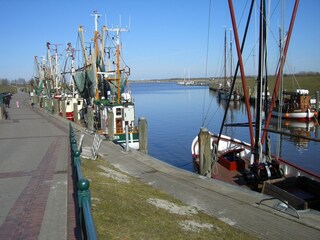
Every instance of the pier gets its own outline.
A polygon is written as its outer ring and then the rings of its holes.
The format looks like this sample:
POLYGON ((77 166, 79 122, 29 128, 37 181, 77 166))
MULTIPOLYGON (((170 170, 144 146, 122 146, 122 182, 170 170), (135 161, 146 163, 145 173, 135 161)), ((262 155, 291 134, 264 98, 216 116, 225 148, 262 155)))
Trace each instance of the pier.
MULTIPOLYGON (((7 110, 9 118, 0 120, 0 190, 1 194, 0 215, 0 239, 81 239, 81 231, 78 223, 76 195, 72 177, 69 136, 69 121, 38 106, 32 107, 28 94, 20 92, 12 96, 12 102, 20 101, 20 109, 13 105, 7 110)), ((173 196, 181 201, 225 222, 230 225, 261 239, 301 239, 307 237, 311 239, 317 239, 320 234, 320 215, 315 215, 308 211, 300 213, 300 219, 259 203, 268 198, 268 196, 239 188, 234 186, 173 167, 139 151, 131 150, 127 152, 120 146, 104 139, 99 150, 99 157, 132 176, 144 182, 173 196)), ((83 144, 89 146, 95 137, 79 125, 72 122, 75 136, 79 141, 81 133, 84 133, 83 144)))

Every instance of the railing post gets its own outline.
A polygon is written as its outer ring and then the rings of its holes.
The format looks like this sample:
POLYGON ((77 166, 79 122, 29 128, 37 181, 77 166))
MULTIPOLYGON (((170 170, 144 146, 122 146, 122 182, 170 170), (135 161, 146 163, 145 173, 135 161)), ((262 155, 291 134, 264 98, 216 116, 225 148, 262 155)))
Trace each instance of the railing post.
POLYGON ((69 131, 72 163, 76 173, 77 190, 78 188, 77 194, 78 198, 79 214, 80 224, 84 238, 85 239, 95 240, 97 237, 95 228, 91 211, 91 194, 89 189, 90 185, 90 181, 82 177, 81 164, 80 153, 77 146, 77 142, 75 136, 71 123, 69 123, 69 131))

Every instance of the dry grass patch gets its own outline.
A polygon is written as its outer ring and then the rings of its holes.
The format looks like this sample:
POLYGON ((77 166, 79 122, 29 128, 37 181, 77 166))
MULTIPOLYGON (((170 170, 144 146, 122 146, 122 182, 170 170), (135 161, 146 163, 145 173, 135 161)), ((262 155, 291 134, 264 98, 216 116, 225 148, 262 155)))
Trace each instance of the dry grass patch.
POLYGON ((90 187, 92 198, 92 211, 97 232, 99 239, 254 239, 253 237, 232 227, 217 219, 207 215, 190 206, 185 206, 184 204, 165 193, 158 190, 114 168, 111 164, 99 158, 95 161, 85 160, 82 164, 82 169, 84 176, 90 180, 90 187))

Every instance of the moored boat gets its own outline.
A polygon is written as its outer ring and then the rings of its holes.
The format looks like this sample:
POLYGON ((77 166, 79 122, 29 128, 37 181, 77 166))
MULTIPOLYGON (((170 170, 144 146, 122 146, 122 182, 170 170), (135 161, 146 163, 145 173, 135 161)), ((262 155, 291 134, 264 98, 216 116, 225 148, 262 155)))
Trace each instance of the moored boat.
POLYGON ((93 42, 93 47, 94 51, 88 50, 85 46, 85 42, 83 34, 83 27, 79 27, 79 32, 82 49, 83 61, 83 66, 75 70, 74 78, 76 87, 81 95, 93 111, 94 119, 93 130, 98 131, 103 134, 105 134, 115 142, 120 144, 124 144, 128 143, 129 147, 137 149, 139 145, 138 129, 135 124, 135 105, 133 97, 127 87, 128 81, 130 74, 130 69, 123 61, 121 55, 121 48, 120 33, 129 31, 127 28, 119 27, 110 28, 103 26, 101 32, 98 31, 98 19, 100 15, 96 12, 93 13, 95 21, 95 28, 93 42))
POLYGON ((304 89, 297 89, 296 92, 283 92, 283 99, 282 103, 279 101, 276 102, 276 105, 272 112, 272 115, 277 117, 279 116, 283 118, 290 119, 294 119, 309 120, 315 117, 315 110, 310 107, 310 100, 309 91, 304 89))
MULTIPOLYGON (((227 112, 228 108, 226 109, 219 134, 213 134, 202 128, 198 136, 195 137, 191 145, 191 152, 194 160, 201 174, 240 186, 247 186, 254 190, 260 191, 287 203, 297 209, 305 209, 311 207, 320 210, 320 195, 318 191, 320 184, 320 176, 281 158, 275 156, 271 154, 270 140, 268 142, 267 131, 270 123, 271 115, 271 111, 266 112, 264 131, 262 128, 262 117, 263 109, 262 92, 267 90, 266 77, 266 37, 265 33, 266 25, 266 10, 265 1, 261 1, 260 10, 260 27, 259 66, 257 81, 257 101, 255 125, 255 130, 253 126, 252 118, 243 67, 242 57, 236 27, 232 1, 229 1, 230 10, 237 47, 238 59, 238 66, 241 70, 241 75, 248 120, 247 125, 249 129, 251 142, 249 143, 223 135, 222 130, 227 112), (262 150, 265 142, 265 151, 262 150)), ((294 8, 286 42, 279 66, 275 87, 271 101, 270 109, 274 108, 275 100, 275 96, 277 96, 280 78, 284 64, 298 5, 298 1, 296 1, 294 8)), ((228 106, 231 99, 229 95, 228 106)), ((235 75, 237 75, 237 69, 235 75)))

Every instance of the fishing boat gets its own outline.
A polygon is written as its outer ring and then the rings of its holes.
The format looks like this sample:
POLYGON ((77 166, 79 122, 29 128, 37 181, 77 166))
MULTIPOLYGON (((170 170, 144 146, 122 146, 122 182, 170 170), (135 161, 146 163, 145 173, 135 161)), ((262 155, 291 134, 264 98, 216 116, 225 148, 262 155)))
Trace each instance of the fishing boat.
POLYGON ((309 91, 305 89, 297 89, 296 92, 291 92, 283 91, 283 101, 276 101, 276 103, 275 107, 272 112, 273 117, 274 116, 279 116, 286 119, 292 119, 309 120, 314 118, 315 114, 315 110, 311 108, 310 104, 310 100, 309 91))
POLYGON ((135 124, 135 103, 130 91, 128 89, 128 78, 130 75, 130 68, 122 61, 121 52, 121 48, 120 33, 128 31, 128 28, 119 27, 109 28, 104 25, 99 33, 98 28, 98 19, 100 16, 96 11, 92 14, 95 20, 95 28, 92 46, 86 47, 86 43, 84 39, 82 26, 79 27, 80 44, 83 57, 83 65, 79 68, 75 70, 74 81, 80 95, 84 98, 89 109, 93 109, 94 120, 93 129, 107 135, 117 143, 122 144, 128 143, 129 147, 136 149, 139 147, 138 129, 135 124))
POLYGON ((34 59, 35 65, 35 74, 34 78, 35 82, 35 94, 42 97, 41 98, 40 106, 45 108, 49 111, 52 111, 53 106, 48 104, 48 102, 42 100, 49 99, 53 99, 57 100, 58 110, 58 114, 63 117, 63 112, 65 112, 65 117, 69 120, 74 121, 74 103, 76 103, 79 114, 78 119, 80 119, 80 112, 83 106, 83 99, 79 95, 76 90, 73 86, 71 88, 67 86, 64 80, 66 75, 72 72, 74 56, 73 55, 73 50, 71 47, 71 43, 67 44, 66 53, 66 63, 70 56, 72 60, 71 68, 67 70, 65 62, 63 71, 59 68, 59 56, 61 55, 58 51, 58 46, 61 44, 52 44, 49 42, 46 43, 47 52, 47 56, 42 58, 42 59, 39 63, 37 55, 34 59), (51 44, 56 48, 52 49, 51 44), (51 54, 53 50, 54 54, 51 54))
MULTIPOLYGON (((262 101, 262 91, 267 88, 265 64, 266 62, 266 14, 265 1, 262 0, 260 7, 259 68, 257 82, 257 104, 256 111, 255 128, 253 128, 253 124, 248 95, 247 91, 244 91, 245 104, 247 112, 248 122, 245 126, 248 126, 250 134, 250 143, 245 142, 222 134, 223 127, 227 112, 226 110, 219 134, 213 134, 205 128, 201 128, 199 135, 195 137, 191 145, 191 151, 192 155, 200 174, 240 186, 247 187, 266 194, 285 202, 296 209, 303 209, 312 208, 320 210, 320 195, 318 189, 320 189, 320 176, 316 174, 279 157, 272 155, 269 138, 267 137, 272 111, 266 111, 265 127, 262 132, 262 114, 263 110, 262 101)), ((279 83, 283 68, 295 18, 298 5, 298 1, 296 1, 294 7, 287 38, 280 61, 280 66, 278 70, 276 83, 269 109, 273 109, 278 91, 279 83)), ((240 47, 232 1, 230 0, 229 5, 232 20, 238 55, 238 62, 234 78, 235 81, 239 67, 240 69, 243 88, 247 90, 242 59, 242 47, 240 47)), ((247 24, 248 25, 253 5, 252 0, 247 24)), ((228 106, 232 98, 229 95, 228 106)), ((246 31, 243 37, 245 41, 246 31)))

